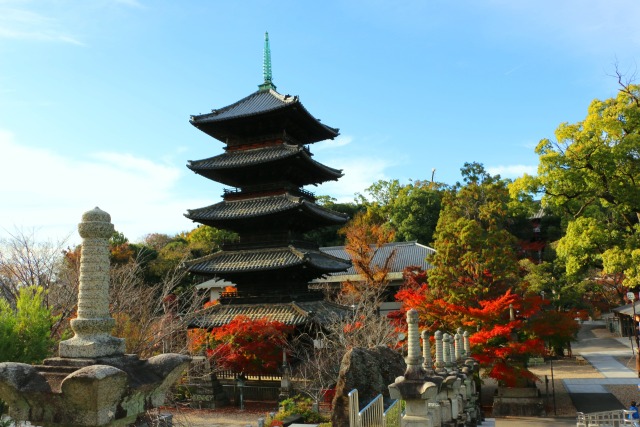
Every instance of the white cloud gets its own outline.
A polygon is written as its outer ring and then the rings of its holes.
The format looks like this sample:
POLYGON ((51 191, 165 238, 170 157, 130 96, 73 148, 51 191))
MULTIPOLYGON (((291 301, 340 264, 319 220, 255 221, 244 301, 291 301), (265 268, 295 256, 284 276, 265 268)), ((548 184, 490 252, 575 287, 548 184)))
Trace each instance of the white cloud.
POLYGON ((547 38, 556 43, 561 43, 588 52, 623 53, 631 47, 637 47, 640 41, 640 28, 637 24, 637 18, 640 13, 640 3, 635 0, 597 0, 586 2, 582 0, 567 0, 560 2, 553 0, 523 0, 519 1, 505 0, 492 0, 492 4, 497 13, 510 13, 512 18, 508 21, 520 32, 542 38, 547 38))
POLYGON ((316 143, 313 147, 313 151, 321 151, 329 149, 329 150, 334 149, 338 147, 342 147, 350 144, 353 140, 352 136, 341 135, 333 140, 327 140, 316 143))
POLYGON ((0 38, 52 42, 60 42, 83 46, 85 45, 79 40, 60 28, 58 21, 45 15, 21 8, 4 7, 0 4, 0 38))
POLYGON ((139 1, 135 0, 113 0, 116 2, 114 3, 123 4, 121 5, 137 8, 144 8, 144 7, 139 1))
POLYGON ((328 195, 338 200, 338 202, 353 202, 355 193, 361 193, 368 187, 372 185, 375 181, 389 179, 385 174, 385 170, 393 165, 384 159, 376 158, 357 158, 355 159, 337 159, 330 163, 332 166, 345 171, 345 175, 337 181, 330 181, 319 186, 313 191, 318 195, 328 195))
POLYGON ((517 178, 523 176, 525 173, 531 175, 537 175, 537 166, 525 165, 509 165, 505 166, 495 166, 486 168, 487 172, 492 175, 499 175, 503 178, 517 178))
POLYGON ((193 223, 182 216, 188 208, 203 206, 212 202, 206 199, 190 200, 180 196, 178 182, 182 175, 182 167, 156 163, 151 160, 133 156, 129 154, 104 152, 91 154, 86 158, 69 158, 47 149, 29 147, 18 144, 11 133, 0 130, 0 198, 3 202, 3 208, 0 212, 0 229, 10 230, 16 227, 36 228, 45 238, 58 238, 70 235, 77 240, 76 228, 82 213, 97 206, 111 214, 115 227, 133 241, 150 232, 162 232, 170 234, 193 228, 193 223))

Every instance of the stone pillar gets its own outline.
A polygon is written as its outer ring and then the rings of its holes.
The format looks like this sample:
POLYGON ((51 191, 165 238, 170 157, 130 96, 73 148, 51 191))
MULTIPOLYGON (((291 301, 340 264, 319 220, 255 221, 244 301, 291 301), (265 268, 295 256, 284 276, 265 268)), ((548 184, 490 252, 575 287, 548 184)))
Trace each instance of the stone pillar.
POLYGON ((443 360, 445 365, 445 369, 447 369, 447 371, 451 370, 452 366, 451 341, 451 337, 448 333, 444 333, 443 336, 443 360))
POLYGON ((455 362, 458 363, 461 361, 462 357, 463 350, 462 347, 462 338, 460 334, 461 333, 456 333, 454 337, 455 353, 455 362))
POLYGON ((418 328, 418 314, 416 310, 412 309, 407 312, 408 334, 408 354, 405 360, 407 364, 407 368, 404 376, 398 377, 394 383, 389 386, 390 396, 394 399, 402 399, 406 402, 405 409, 405 414, 402 419, 402 427, 433 427, 433 421, 430 416, 429 411, 428 402, 434 398, 437 393, 438 387, 434 383, 427 381, 427 377, 425 372, 422 368, 422 360, 420 346, 420 334, 418 328))
POLYGON ((456 331, 457 333, 460 337, 460 345, 461 359, 464 359, 469 356, 467 355, 464 346, 463 335, 464 331, 462 327, 458 327, 456 331))
POLYGON ((406 361, 407 365, 407 369, 418 370, 422 362, 420 343, 420 338, 418 322, 419 318, 418 312, 413 309, 407 312, 408 334, 408 351, 406 361))
POLYGON ((124 355, 125 345, 124 339, 114 337, 109 334, 115 325, 115 321, 109 314, 109 296, 110 266, 108 240, 112 236, 114 228, 109 214, 97 208, 83 214, 82 221, 78 226, 79 234, 83 239, 81 253, 80 280, 78 300, 78 318, 71 320, 71 327, 75 334, 74 338, 59 343, 59 355, 63 358, 94 358, 124 355))
POLYGON ((465 353, 465 357, 469 358, 470 356, 471 358, 470 340, 470 336, 468 331, 464 331, 463 336, 463 344, 465 353))
POLYGON ((441 370, 444 366, 443 351, 442 332, 438 330, 434 333, 435 343, 435 349, 436 347, 435 354, 436 358, 435 365, 436 371, 441 370))
POLYGON ((430 345, 429 335, 427 331, 422 331, 423 353, 423 368, 427 374, 432 375, 434 371, 433 368, 433 363, 431 354, 430 345))

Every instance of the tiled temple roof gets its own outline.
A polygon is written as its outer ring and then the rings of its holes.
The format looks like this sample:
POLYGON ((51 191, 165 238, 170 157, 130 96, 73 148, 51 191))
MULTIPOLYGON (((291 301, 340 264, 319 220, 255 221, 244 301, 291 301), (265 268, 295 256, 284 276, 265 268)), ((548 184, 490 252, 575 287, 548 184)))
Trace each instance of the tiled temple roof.
MULTIPOLYGON (((389 270, 389 274, 395 276, 401 275, 405 267, 410 266, 419 266, 424 270, 428 270, 434 267, 425 259, 430 255, 435 253, 435 249, 413 242, 397 242, 385 244, 378 249, 372 261, 373 265, 383 265, 389 256, 393 254, 389 270)), ((338 272, 330 273, 329 277, 313 280, 317 283, 324 282, 344 281, 350 278, 347 276, 355 276, 358 274, 353 266, 352 266, 344 272, 338 272)), ((350 256, 346 251, 344 246, 337 246, 333 247, 321 247, 320 251, 342 259, 349 260, 350 256)))
POLYGON ((263 271, 270 271, 300 266, 308 267, 326 273, 346 270, 350 265, 350 261, 332 256, 313 249, 302 249, 288 246, 275 248, 252 249, 235 251, 223 251, 190 261, 186 263, 189 271, 196 274, 213 275, 219 275, 224 278, 224 274, 263 271))
POLYGON ((221 221, 239 219, 247 219, 267 216, 288 211, 298 212, 301 208, 307 213, 317 217, 331 224, 340 224, 347 221, 348 216, 342 213, 333 211, 320 206, 301 197, 297 197, 289 194, 283 194, 274 196, 256 198, 244 200, 238 200, 224 201, 210 206, 197 209, 189 210, 185 216, 191 220, 200 222, 205 221, 221 221))
POLYGON ((272 321, 278 321, 291 326, 298 326, 308 323, 311 319, 324 323, 333 319, 341 318, 351 314, 350 308, 324 300, 320 301, 295 302, 262 304, 220 304, 208 308, 206 313, 193 319, 189 324, 189 328, 210 328, 222 326, 231 322, 235 317, 240 315, 245 316, 253 320, 266 318, 272 321))
POLYGON ((270 120, 274 125, 274 130, 278 128, 288 130, 282 123, 292 124, 294 119, 296 126, 294 133, 299 133, 303 143, 310 143, 334 138, 339 134, 339 130, 325 125, 311 115, 300 102, 298 96, 282 95, 271 89, 264 91, 258 91, 228 106, 218 109, 214 109, 211 113, 191 116, 191 123, 198 128, 217 139, 225 142, 226 138, 235 136, 248 128, 234 125, 241 122, 245 125, 251 121, 253 116, 270 116, 270 120), (288 118, 280 121, 273 119, 281 113, 288 118))
POLYGON ((270 164, 280 163, 284 161, 289 161, 288 165, 292 166, 296 165, 298 169, 303 171, 306 178, 299 185, 305 185, 323 182, 330 180, 336 180, 343 175, 341 170, 331 168, 312 159, 308 150, 302 146, 289 144, 277 144, 277 145, 245 150, 230 151, 210 158, 188 162, 187 166, 195 172, 214 180, 230 185, 239 186, 238 178, 229 175, 242 173, 247 168, 263 165, 266 167, 270 164))

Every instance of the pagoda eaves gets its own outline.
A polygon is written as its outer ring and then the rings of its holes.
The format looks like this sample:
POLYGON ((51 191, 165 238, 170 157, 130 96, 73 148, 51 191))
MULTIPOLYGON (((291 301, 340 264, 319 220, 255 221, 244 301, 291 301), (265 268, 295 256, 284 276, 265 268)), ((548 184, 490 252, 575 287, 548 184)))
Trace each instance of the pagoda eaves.
POLYGON ((222 154, 202 160, 189 161, 187 167, 196 173, 209 179, 231 186, 240 187, 267 180, 274 181, 281 181, 286 180, 300 186, 313 185, 332 180, 336 180, 343 176, 342 170, 331 168, 312 159, 309 150, 302 146, 285 143, 281 143, 270 146, 244 150, 228 151, 222 154))
POLYGON ((292 229, 301 233, 320 227, 342 224, 349 220, 347 215, 323 207, 309 201, 302 197, 298 197, 286 193, 281 195, 241 200, 225 201, 203 208, 189 210, 185 216, 194 221, 217 228, 232 230, 238 232, 249 230, 260 230, 278 224, 278 228, 292 229))
POLYGON ((309 113, 300 102, 298 96, 282 95, 272 89, 262 91, 258 91, 229 106, 214 110, 207 114, 191 116, 190 122, 200 130, 221 141, 231 145, 243 139, 252 138, 274 134, 284 134, 295 137, 301 144, 307 144, 334 138, 339 135, 339 129, 330 127, 323 124, 309 113))
POLYGON ((267 248, 259 248, 247 250, 217 252, 212 254, 186 263, 190 272, 209 277, 220 277, 237 284, 239 290, 252 288, 263 289, 263 283, 277 283, 306 289, 309 281, 324 274, 346 270, 351 265, 349 261, 328 255, 316 249, 302 248, 290 245, 285 247, 267 248))

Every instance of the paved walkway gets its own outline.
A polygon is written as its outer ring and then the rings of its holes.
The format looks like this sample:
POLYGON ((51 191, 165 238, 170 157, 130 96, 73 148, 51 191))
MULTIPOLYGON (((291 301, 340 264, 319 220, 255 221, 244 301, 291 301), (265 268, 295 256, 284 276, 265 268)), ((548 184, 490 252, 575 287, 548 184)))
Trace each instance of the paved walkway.
MULTIPOLYGON (((572 345, 574 355, 581 355, 597 370, 603 374, 604 378, 576 379, 565 379, 563 382, 577 410, 583 412, 595 412, 619 409, 625 406, 606 390, 604 386, 614 384, 635 385, 640 383, 637 373, 618 362, 617 357, 634 357, 630 341, 626 338, 618 338, 607 332, 605 322, 597 321, 591 321, 583 324, 578 335, 578 341, 572 345)), ((577 425, 575 418, 529 418, 508 417, 495 420, 495 426, 500 427, 515 427, 519 426, 534 427, 561 426, 577 425)))
POLYGON ((607 332, 604 322, 596 321, 594 322, 585 322, 582 326, 578 336, 578 340, 573 346, 573 353, 583 357, 597 370, 602 374, 605 378, 581 379, 567 379, 563 381, 577 410, 581 412, 595 412, 619 409, 626 406, 627 402, 620 402, 610 393, 605 389, 604 385, 637 385, 640 381, 636 372, 628 368, 618 361, 617 358, 635 357, 631 348, 631 344, 628 338, 618 338, 607 332), (596 335, 594 330, 598 330, 596 335))

